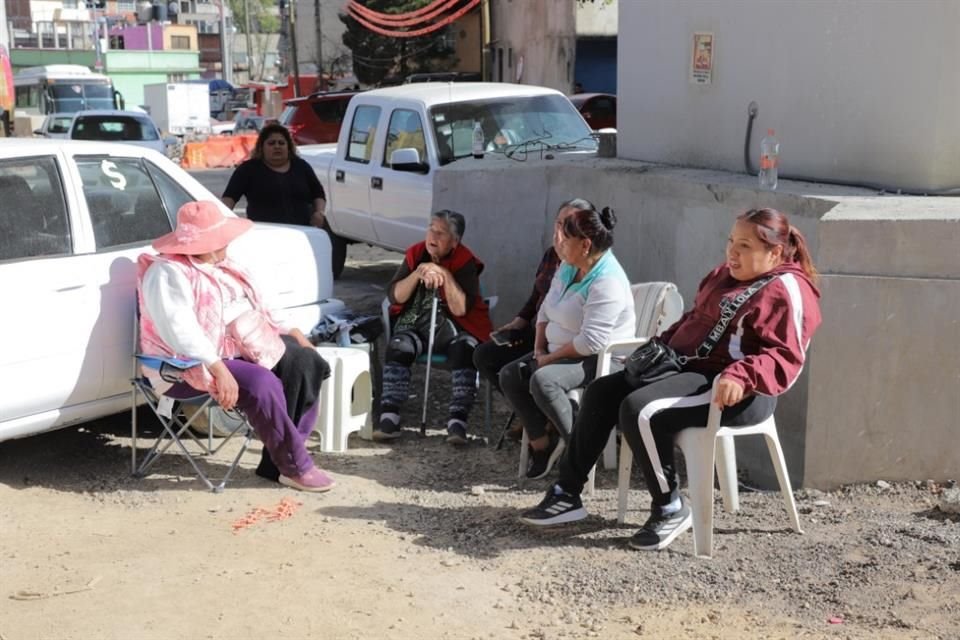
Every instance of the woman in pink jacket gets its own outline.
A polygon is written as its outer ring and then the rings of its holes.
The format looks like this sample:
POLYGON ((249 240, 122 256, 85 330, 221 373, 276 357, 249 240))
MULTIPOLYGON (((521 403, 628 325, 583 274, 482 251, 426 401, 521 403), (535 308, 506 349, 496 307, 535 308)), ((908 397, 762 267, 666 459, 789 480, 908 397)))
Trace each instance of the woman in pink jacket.
POLYGON ((755 209, 739 215, 728 238, 725 262, 711 271, 701 283, 692 308, 659 339, 688 361, 677 371, 649 379, 635 387, 623 371, 595 380, 587 389, 566 452, 560 463, 560 477, 537 507, 522 514, 521 521, 537 527, 573 522, 587 517, 579 496, 590 472, 603 450, 612 429, 618 425, 645 477, 652 499, 651 516, 629 543, 633 549, 662 550, 692 525, 691 509, 680 496, 674 458, 674 437, 681 429, 705 426, 711 401, 723 408, 722 424, 732 426, 756 424, 773 414, 777 396, 789 389, 801 373, 810 339, 821 321, 816 273, 805 239, 782 212, 772 209, 755 209), (715 377, 720 376, 715 397, 711 395, 715 377), (721 332, 721 315, 730 321, 721 332))
POLYGON ((196 397, 198 391, 210 393, 225 411, 236 407, 242 410, 265 447, 256 474, 302 491, 323 492, 335 486, 332 478, 315 466, 305 444, 318 416, 320 386, 331 370, 299 329, 283 327, 271 317, 248 273, 227 256, 227 245, 253 225, 249 220, 225 216, 213 202, 189 202, 178 210, 176 229, 152 243, 159 255, 142 254, 138 259, 141 344, 142 352, 200 361, 183 374, 183 381, 172 384, 150 373, 155 389, 172 398, 196 397))

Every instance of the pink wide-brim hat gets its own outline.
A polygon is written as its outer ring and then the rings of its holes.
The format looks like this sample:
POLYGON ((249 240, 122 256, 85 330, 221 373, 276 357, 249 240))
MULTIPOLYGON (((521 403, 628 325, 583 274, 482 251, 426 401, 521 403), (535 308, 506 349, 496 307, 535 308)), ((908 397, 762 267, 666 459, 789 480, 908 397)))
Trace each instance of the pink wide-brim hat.
POLYGON ((167 254, 196 255, 214 252, 224 248, 232 241, 252 227, 252 220, 224 215, 216 203, 207 201, 185 203, 178 211, 176 229, 172 232, 160 237, 152 243, 153 248, 160 253, 167 254))

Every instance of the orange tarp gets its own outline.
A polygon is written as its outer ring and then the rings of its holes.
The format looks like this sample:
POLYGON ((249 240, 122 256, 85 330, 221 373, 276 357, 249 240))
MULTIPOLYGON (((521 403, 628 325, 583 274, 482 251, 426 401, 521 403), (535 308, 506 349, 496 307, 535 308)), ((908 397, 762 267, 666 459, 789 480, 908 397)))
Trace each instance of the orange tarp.
POLYGON ((191 142, 184 145, 181 163, 182 168, 187 169, 222 168, 234 167, 247 159, 255 145, 257 137, 255 134, 240 135, 212 136, 201 142, 191 142))

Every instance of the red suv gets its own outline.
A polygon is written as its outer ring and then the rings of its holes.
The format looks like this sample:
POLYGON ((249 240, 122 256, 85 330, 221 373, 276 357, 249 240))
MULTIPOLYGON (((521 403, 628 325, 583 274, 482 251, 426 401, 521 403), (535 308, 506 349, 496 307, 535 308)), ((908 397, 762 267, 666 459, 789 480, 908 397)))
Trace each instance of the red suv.
POLYGON ((337 141, 341 124, 345 115, 349 101, 358 92, 330 92, 326 93, 316 93, 307 97, 291 99, 285 102, 285 108, 278 121, 288 128, 296 144, 300 145, 311 144, 333 143, 337 141))
POLYGON ((595 93, 582 93, 569 96, 570 100, 582 115, 590 127, 594 130, 611 127, 616 128, 616 96, 611 94, 595 93))

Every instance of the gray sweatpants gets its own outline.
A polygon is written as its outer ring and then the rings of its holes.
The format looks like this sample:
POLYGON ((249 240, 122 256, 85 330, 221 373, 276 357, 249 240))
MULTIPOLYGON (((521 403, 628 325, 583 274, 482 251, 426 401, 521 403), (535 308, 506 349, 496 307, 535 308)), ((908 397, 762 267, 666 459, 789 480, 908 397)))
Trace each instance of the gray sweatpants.
POLYGON ((530 439, 536 439, 546 435, 546 422, 551 422, 558 428, 561 436, 566 438, 573 428, 573 410, 567 394, 570 390, 586 386, 596 375, 597 355, 574 359, 566 359, 538 368, 532 352, 502 367, 499 376, 500 386, 508 402, 521 419, 530 439))

